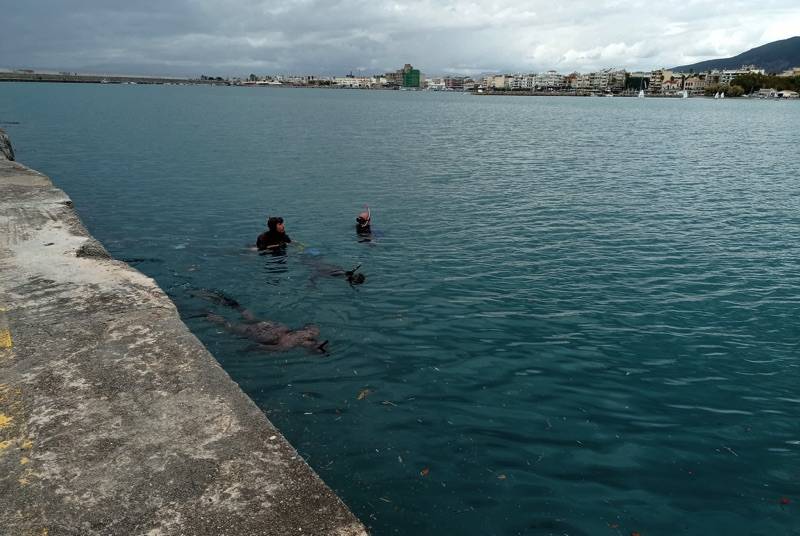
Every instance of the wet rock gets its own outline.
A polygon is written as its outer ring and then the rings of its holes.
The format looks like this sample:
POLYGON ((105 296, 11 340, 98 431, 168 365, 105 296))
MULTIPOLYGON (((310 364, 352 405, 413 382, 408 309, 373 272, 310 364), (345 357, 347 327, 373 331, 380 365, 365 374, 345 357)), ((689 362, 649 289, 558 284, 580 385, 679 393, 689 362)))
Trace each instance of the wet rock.
POLYGON ((0 128, 0 157, 7 160, 14 161, 15 159, 14 152, 10 141, 6 133, 0 128))

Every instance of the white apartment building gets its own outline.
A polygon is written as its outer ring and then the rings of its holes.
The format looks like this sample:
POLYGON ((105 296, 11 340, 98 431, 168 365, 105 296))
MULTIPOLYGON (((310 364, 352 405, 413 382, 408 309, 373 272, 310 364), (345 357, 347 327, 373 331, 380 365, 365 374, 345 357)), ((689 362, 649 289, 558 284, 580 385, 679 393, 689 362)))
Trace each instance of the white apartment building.
POLYGON ((535 88, 535 80, 536 74, 528 74, 523 76, 522 81, 522 88, 527 91, 533 91, 535 88))
POLYGON ((443 78, 431 78, 425 80, 425 87, 431 90, 436 91, 442 91, 446 89, 445 82, 443 78))
POLYGON ((737 76, 749 74, 758 74, 762 75, 766 72, 762 69, 757 69, 754 67, 742 67, 744 68, 733 70, 725 70, 721 71, 720 76, 720 84, 730 85, 737 76))
POLYGON ((605 91, 609 86, 610 74, 610 70, 602 70, 604 71, 590 73, 589 76, 590 86, 593 91, 605 91))
POLYGON ((333 81, 334 85, 347 88, 368 88, 372 86, 374 82, 373 77, 358 77, 347 76, 343 77, 334 77, 333 81))
POLYGON ((536 75, 535 84, 536 88, 553 89, 560 89, 564 87, 564 76, 559 74, 555 70, 551 70, 544 73, 540 73, 536 75))
POLYGON ((574 85, 576 90, 581 91, 587 91, 591 89, 591 78, 590 74, 576 74, 574 85))

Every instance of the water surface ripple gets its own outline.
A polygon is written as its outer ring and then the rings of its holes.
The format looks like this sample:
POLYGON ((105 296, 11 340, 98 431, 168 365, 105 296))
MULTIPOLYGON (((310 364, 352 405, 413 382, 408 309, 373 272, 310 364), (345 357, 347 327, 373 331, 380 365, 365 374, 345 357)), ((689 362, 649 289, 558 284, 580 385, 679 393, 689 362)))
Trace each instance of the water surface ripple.
POLYGON ((800 105, 790 102, 571 98, 486 98, 452 94, 177 87, 4 84, 0 86, 0 120, 20 122, 7 127, 21 161, 51 176, 72 198, 91 231, 118 258, 127 259, 168 291, 188 324, 233 377, 375 534, 503 534, 800 534, 800 360, 797 313, 800 297, 800 162, 797 157, 800 105), (203 319, 207 309, 235 316, 191 295, 195 288, 218 288, 261 316, 295 326, 315 322, 330 341, 329 357, 297 352, 266 354, 203 319), (284 257, 260 257, 247 250, 269 214, 282 214, 297 245, 284 257), (346 267, 361 264, 368 283, 355 290, 340 280, 312 276, 319 261, 346 267), (356 241, 352 221, 365 202, 371 204, 380 236, 370 245, 356 241))

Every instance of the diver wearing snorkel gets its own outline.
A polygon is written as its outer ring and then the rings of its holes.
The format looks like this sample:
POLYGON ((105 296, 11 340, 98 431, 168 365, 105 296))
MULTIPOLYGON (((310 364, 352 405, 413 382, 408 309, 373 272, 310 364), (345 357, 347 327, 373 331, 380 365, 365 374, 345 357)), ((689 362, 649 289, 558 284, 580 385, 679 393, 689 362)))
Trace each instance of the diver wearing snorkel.
POLYGON ((365 206, 366 210, 362 212, 357 216, 356 221, 356 233, 360 236, 369 236, 371 233, 371 212, 368 206, 365 206))

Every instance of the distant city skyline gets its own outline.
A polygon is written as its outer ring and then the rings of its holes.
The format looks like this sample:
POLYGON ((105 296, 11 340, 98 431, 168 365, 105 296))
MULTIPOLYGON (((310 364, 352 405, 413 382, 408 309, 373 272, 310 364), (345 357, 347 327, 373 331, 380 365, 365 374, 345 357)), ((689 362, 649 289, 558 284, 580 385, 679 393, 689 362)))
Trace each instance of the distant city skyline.
POLYGON ((800 26, 800 5, 793 1, 769 0, 759 3, 706 1, 649 3, 632 0, 628 2, 579 0, 558 8, 543 0, 451 1, 318 0, 289 0, 281 1, 233 0, 223 3, 201 0, 179 0, 165 5, 154 0, 131 3, 85 0, 77 4, 30 0, 4 12, 4 28, 0 35, 0 68, 26 68, 94 72, 186 76, 210 75, 229 76, 276 73, 333 75, 389 72, 408 62, 430 75, 462 74, 467 75, 494 72, 534 72, 550 70, 587 72, 609 67, 646 70, 735 55, 759 45, 796 35, 800 26))

